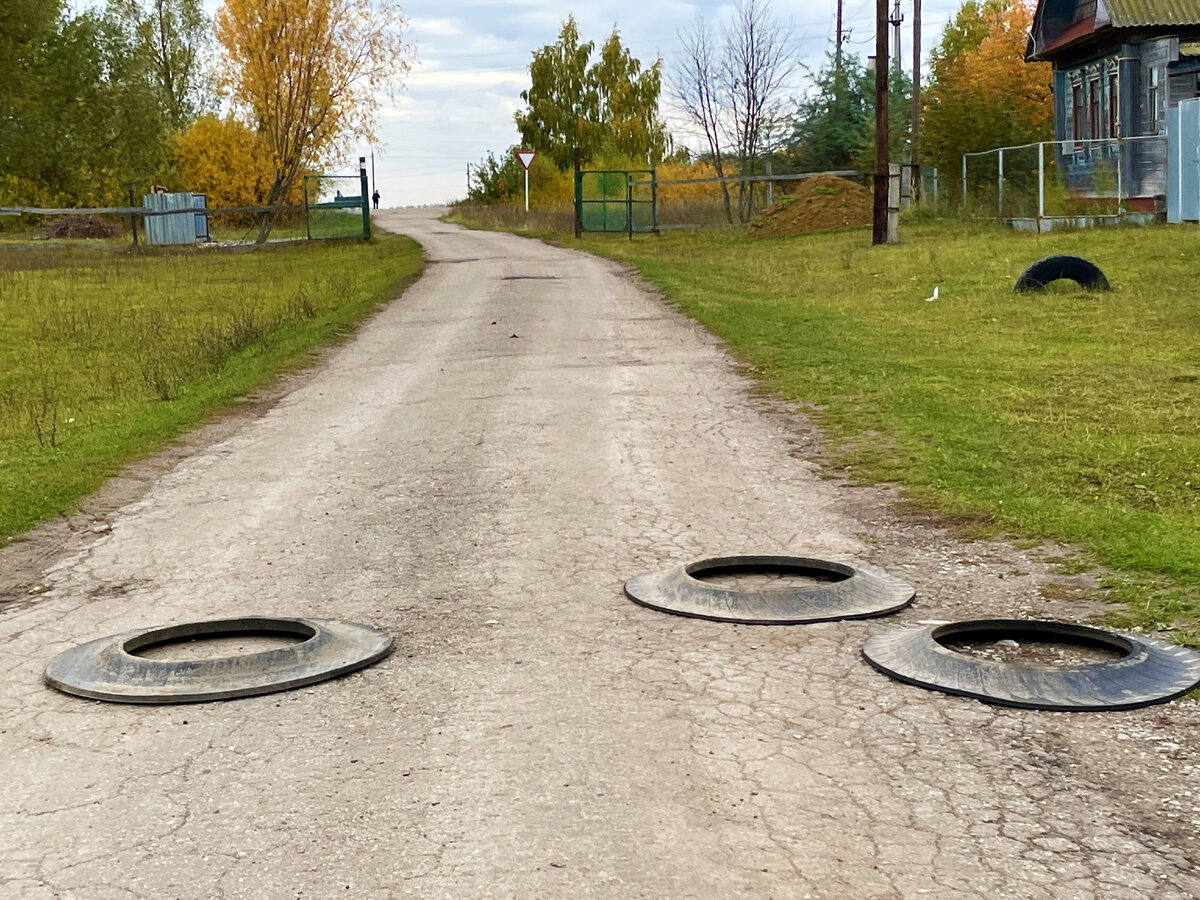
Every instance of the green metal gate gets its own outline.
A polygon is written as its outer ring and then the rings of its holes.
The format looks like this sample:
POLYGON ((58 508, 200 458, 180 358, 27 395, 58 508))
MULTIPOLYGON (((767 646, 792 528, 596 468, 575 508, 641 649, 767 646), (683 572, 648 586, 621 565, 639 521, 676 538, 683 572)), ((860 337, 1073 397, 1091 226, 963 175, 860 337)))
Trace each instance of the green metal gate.
POLYGON ((365 172, 355 176, 307 175, 303 178, 306 228, 309 239, 352 238, 356 237, 367 238, 371 237, 368 186, 365 172))
POLYGON ((577 238, 584 232, 627 233, 631 238, 634 233, 657 233, 656 186, 656 173, 654 169, 640 170, 575 170, 575 230, 577 238))

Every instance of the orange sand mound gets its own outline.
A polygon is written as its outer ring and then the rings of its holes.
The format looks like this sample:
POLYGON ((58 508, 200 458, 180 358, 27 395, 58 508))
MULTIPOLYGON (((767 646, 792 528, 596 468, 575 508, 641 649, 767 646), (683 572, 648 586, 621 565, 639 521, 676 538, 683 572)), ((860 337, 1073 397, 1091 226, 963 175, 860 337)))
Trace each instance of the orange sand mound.
POLYGON ((873 197, 869 189, 849 180, 831 175, 818 175, 800 182, 797 190, 765 210, 750 223, 750 235, 756 237, 783 237, 825 230, 872 225, 873 197))

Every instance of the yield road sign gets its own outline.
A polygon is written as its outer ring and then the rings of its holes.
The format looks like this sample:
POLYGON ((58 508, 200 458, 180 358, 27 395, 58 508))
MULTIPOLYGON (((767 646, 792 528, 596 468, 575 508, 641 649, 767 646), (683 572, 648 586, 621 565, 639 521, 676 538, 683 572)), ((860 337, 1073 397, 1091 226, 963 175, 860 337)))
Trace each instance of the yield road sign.
POLYGON ((516 155, 520 161, 524 169, 528 170, 536 155, 536 151, 526 149, 516 150, 516 155))

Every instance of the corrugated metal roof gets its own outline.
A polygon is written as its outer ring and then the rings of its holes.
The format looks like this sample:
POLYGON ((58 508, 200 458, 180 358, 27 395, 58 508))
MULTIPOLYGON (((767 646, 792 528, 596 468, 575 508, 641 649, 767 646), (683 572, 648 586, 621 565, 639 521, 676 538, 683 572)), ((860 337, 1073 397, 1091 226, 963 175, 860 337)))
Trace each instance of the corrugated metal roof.
POLYGON ((1108 9, 1111 27, 1131 27, 1165 25, 1200 25, 1200 0, 1103 0, 1103 4, 1108 9))

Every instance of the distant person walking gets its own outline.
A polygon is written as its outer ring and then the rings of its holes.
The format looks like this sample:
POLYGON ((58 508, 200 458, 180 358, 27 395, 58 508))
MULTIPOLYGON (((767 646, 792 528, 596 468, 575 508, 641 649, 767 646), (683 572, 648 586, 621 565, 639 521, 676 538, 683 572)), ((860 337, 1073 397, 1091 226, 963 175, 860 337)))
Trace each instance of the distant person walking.
POLYGON ((372 193, 373 208, 377 210, 379 208, 380 194, 377 189, 372 193))

